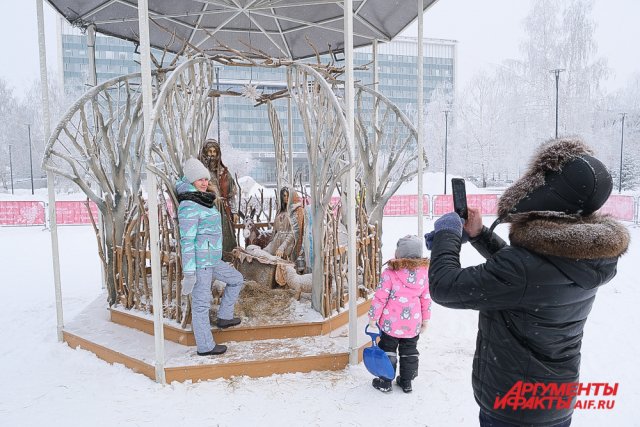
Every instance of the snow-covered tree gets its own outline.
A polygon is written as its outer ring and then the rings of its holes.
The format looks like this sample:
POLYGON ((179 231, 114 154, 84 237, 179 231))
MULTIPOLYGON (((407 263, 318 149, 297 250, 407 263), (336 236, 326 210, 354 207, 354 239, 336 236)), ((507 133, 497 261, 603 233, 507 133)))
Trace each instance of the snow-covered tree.
POLYGON ((597 48, 594 37, 595 25, 591 16, 593 0, 535 0, 524 22, 525 37, 521 44, 522 58, 509 60, 492 70, 482 70, 463 91, 456 114, 460 135, 460 144, 455 148, 456 157, 465 159, 473 174, 483 175, 485 180, 496 175, 513 177, 523 170, 532 151, 541 143, 555 136, 556 92, 555 69, 560 69, 558 85, 559 135, 580 135, 599 152, 606 152, 610 157, 612 115, 609 109, 616 110, 615 102, 604 103, 602 84, 608 73, 605 60, 597 57, 597 48))
MULTIPOLYGON (((33 118, 20 98, 14 95, 13 91, 4 81, 0 80, 0 146, 4 155, 0 163, 3 175, 9 176, 9 146, 11 146, 11 156, 14 182, 29 180, 30 176, 29 141, 29 133, 27 124, 31 122, 33 118)), ((34 146, 33 154, 34 176, 38 176, 38 155, 42 150, 38 151, 39 146, 35 142, 37 128, 31 124, 31 135, 34 146)))
POLYGON ((622 156, 622 189, 631 190, 640 186, 636 178, 640 176, 640 72, 631 78, 621 89, 608 95, 598 102, 593 117, 593 133, 592 144, 597 149, 597 153, 614 176, 615 190, 619 186, 618 178, 621 165, 620 161, 622 156), (622 119, 624 113, 624 143, 623 138, 622 119))
MULTIPOLYGON (((14 115, 17 105, 17 101, 13 94, 13 92, 4 79, 0 78, 0 154, 0 179, 1 185, 5 190, 9 188, 10 184, 10 169, 9 146, 13 144, 12 134, 12 130, 15 126, 15 120, 14 115)), ((12 156, 13 159, 13 151, 12 156)))
MULTIPOLYGON (((0 183, 5 188, 10 187, 9 176, 9 145, 11 145, 11 157, 13 169, 14 180, 30 180, 31 166, 33 167, 33 175, 36 180, 43 177, 42 161, 45 145, 41 93, 41 86, 38 80, 33 81, 23 97, 16 96, 4 80, 0 79, 0 154, 0 183), (32 159, 30 162, 29 129, 31 134, 31 155, 32 159)), ((62 93, 54 79, 50 79, 49 95, 50 110, 54 124, 70 103, 70 98, 62 93)))
MULTIPOLYGON (((429 159, 429 170, 434 171, 443 171, 444 165, 445 131, 448 131, 447 140, 447 151, 451 154, 456 151, 454 147, 455 143, 455 134, 454 119, 457 107, 454 104, 453 94, 449 87, 445 85, 438 85, 431 93, 425 109, 424 143, 426 152, 429 159), (444 127, 448 119, 448 130, 444 127), (445 115, 445 111, 450 112, 445 115)), ((448 157, 448 165, 453 165, 452 157, 448 157)))
POLYGON ((593 7, 593 0, 539 0, 533 3, 531 11, 525 20, 526 37, 521 46, 524 55, 522 67, 523 77, 529 84, 530 90, 526 97, 534 101, 530 106, 530 118, 534 123, 533 131, 537 138, 544 139, 554 136, 555 122, 555 73, 551 70, 560 69, 558 85, 559 135, 567 135, 578 134, 589 140, 593 132, 592 118, 595 100, 602 98, 602 84, 608 73, 605 59, 597 57, 597 46, 594 36, 595 24, 590 15, 593 7))
POLYGON ((489 172, 499 170, 496 159, 505 157, 507 145, 504 143, 503 132, 506 128, 505 123, 507 119, 508 111, 502 101, 506 92, 502 83, 496 76, 483 73, 474 78, 461 97, 458 111, 461 122, 463 147, 462 152, 468 166, 476 174, 480 176, 480 184, 485 187, 489 178, 489 172))

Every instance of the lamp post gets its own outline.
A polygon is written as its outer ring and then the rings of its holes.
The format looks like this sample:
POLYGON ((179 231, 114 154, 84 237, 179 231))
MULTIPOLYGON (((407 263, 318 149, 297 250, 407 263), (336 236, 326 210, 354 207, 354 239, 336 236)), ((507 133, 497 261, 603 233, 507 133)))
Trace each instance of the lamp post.
POLYGON ((555 110, 555 137, 557 140, 558 136, 558 96, 559 78, 559 73, 565 71, 565 69, 558 69, 560 68, 556 69, 550 70, 550 72, 555 74, 556 95, 555 110))
POLYGON ((216 101, 217 119, 217 130, 218 144, 221 144, 220 137, 220 107, 219 78, 219 67, 215 67, 216 87, 218 94, 216 101))
POLYGON ((446 196, 447 192, 447 156, 448 134, 448 115, 450 111, 451 110, 444 110, 445 116, 445 135, 444 156, 444 193, 446 196))
POLYGON ((623 166, 623 156, 624 134, 624 125, 626 113, 621 113, 622 120, 621 121, 621 136, 620 155, 619 176, 618 192, 621 193, 622 170, 623 166))
POLYGON ((31 187, 32 195, 34 195, 34 187, 33 174, 32 153, 32 144, 31 139, 30 124, 26 124, 28 128, 29 142, 29 151, 30 167, 30 171, 31 187))
POLYGON ((11 189, 11 193, 13 196, 14 192, 13 174, 12 163, 12 145, 9 145, 9 155, 10 171, 11 189))

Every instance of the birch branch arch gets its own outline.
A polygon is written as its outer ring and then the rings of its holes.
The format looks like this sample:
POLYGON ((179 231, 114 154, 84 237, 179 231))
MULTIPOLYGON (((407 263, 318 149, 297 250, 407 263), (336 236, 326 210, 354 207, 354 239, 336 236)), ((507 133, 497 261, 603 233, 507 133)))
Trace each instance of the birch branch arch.
POLYGON ((173 187, 176 179, 182 175, 182 166, 189 157, 197 157, 211 125, 215 112, 215 104, 214 99, 211 95, 211 88, 215 86, 214 69, 212 62, 203 57, 190 59, 179 65, 165 81, 155 103, 152 115, 152 128, 156 130, 156 137, 152 145, 152 157, 147 165, 148 169, 158 176, 167 188, 176 203, 173 187))
POLYGON ((100 254, 105 269, 109 304, 117 303, 115 259, 117 246, 121 245, 124 232, 125 220, 135 205, 134 200, 140 190, 144 153, 141 86, 139 72, 111 79, 90 89, 69 108, 54 130, 47 144, 43 160, 43 169, 68 179, 76 184, 97 207, 103 217, 104 231, 104 248, 100 248, 100 254))
MULTIPOLYGON (((356 85, 355 103, 356 147, 358 158, 358 170, 357 175, 368 187, 364 195, 364 201, 371 225, 377 222, 381 224, 384 206, 402 184, 416 176, 418 155, 417 140, 417 129, 405 114, 388 98, 371 88, 363 85, 356 85)), ((422 152, 427 165, 426 152, 422 152)))
MULTIPOLYGON (((182 175, 182 165, 187 158, 197 155, 213 121, 215 110, 214 97, 225 95, 214 90, 214 66, 209 57, 195 57, 184 62, 174 69, 155 72, 154 105, 152 116, 153 139, 150 159, 145 159, 144 147, 140 74, 132 74, 113 79, 91 89, 72 106, 55 129, 47 146, 43 166, 49 171, 73 181, 96 204, 104 219, 103 249, 99 250, 106 271, 110 305, 120 302, 127 308, 150 309, 150 295, 144 270, 149 231, 141 189, 143 167, 147 168, 147 175, 159 180, 159 190, 160 246, 164 280, 163 310, 166 317, 185 323, 188 312, 181 309, 179 247, 174 206, 178 205, 174 192, 175 179, 182 175)), ((323 256, 323 243, 327 234, 326 214, 331 214, 331 198, 359 157, 364 159, 362 146, 359 154, 350 152, 346 132, 346 120, 339 95, 343 90, 335 76, 312 65, 293 63, 287 65, 287 83, 289 95, 295 102, 302 120, 309 159, 312 203, 311 207, 313 234, 313 276, 312 307, 327 317, 336 304, 326 302, 328 298, 341 298, 331 278, 335 277, 323 256)), ((271 102, 268 98, 267 103, 281 181, 286 181, 287 158, 282 127, 271 102)), ((375 105, 388 105, 381 115, 412 129, 407 118, 385 98, 377 98, 375 105)), ((371 126, 360 112, 357 121, 357 141, 369 141, 365 129, 371 126)), ((373 94, 362 87, 358 93, 373 94)), ((358 233, 358 230, 343 230, 342 233, 358 233)), ((396 164, 402 164, 402 157, 398 157, 396 164)))
MULTIPOLYGON (((322 243, 325 235, 324 218, 335 190, 343 177, 354 164, 354 159, 347 140, 347 125, 342 105, 333 89, 318 71, 308 65, 295 63, 289 66, 287 72, 287 83, 290 95, 298 107, 299 113, 302 119, 310 166, 311 205, 313 234, 313 251, 314 255, 313 268, 312 307, 324 315, 328 315, 324 304, 323 279, 325 268, 322 257, 322 243)), ((357 230, 346 230, 348 234, 357 230)))

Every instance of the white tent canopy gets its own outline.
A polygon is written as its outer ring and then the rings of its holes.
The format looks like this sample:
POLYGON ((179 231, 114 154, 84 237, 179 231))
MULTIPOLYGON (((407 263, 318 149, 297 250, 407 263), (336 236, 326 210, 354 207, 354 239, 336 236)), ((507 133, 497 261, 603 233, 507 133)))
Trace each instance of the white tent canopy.
MULTIPOLYGON (((344 1, 317 0, 149 0, 150 36, 150 46, 178 53, 186 46, 212 55, 219 51, 221 44, 240 51, 248 51, 248 46, 271 57, 298 59, 312 56, 316 53, 344 50, 344 1)), ((139 43, 139 34, 137 1, 121 0, 46 0, 72 24, 83 27, 93 24, 98 32, 139 43)), ((390 41, 418 17, 418 9, 415 2, 404 0, 353 0, 353 47, 370 45, 373 40, 390 41)), ((438 0, 422 0, 423 11, 433 5, 438 0)))

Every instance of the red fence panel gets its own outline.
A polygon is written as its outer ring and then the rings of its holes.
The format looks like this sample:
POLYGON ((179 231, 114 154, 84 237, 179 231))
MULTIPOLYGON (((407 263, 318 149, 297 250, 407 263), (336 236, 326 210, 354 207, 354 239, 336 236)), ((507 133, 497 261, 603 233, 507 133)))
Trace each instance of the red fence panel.
MULTIPOLYGON (((91 224, 91 220, 84 201, 56 201, 56 220, 58 225, 74 225, 91 224)), ((89 202, 94 221, 98 222, 98 210, 94 202, 89 202)))
MULTIPOLYGON (((417 215, 417 195, 395 195, 390 198, 384 208, 384 216, 413 216, 417 215)), ((423 194, 423 215, 428 215, 430 211, 429 206, 429 196, 423 194)))
POLYGON ((482 215, 497 215, 498 196, 495 194, 472 194, 467 196, 469 206, 476 208, 480 208, 482 215))
POLYGON ((45 210, 44 203, 39 201, 0 201, 0 225, 17 225, 22 226, 45 225, 45 210))
POLYGON ((453 200, 452 195, 435 195, 434 198, 433 214, 436 216, 440 216, 453 211, 453 200))
MULTIPOLYGON (((13 225, 22 226, 45 225, 45 203, 40 201, 0 201, 0 225, 13 225)), ((84 201, 56 201, 57 223, 61 225, 78 225, 91 223, 84 201)), ((616 219, 632 222, 635 220, 635 200, 633 196, 619 195, 612 195, 599 212, 612 215, 616 219)), ((397 195, 391 197, 385 206, 384 211, 384 216, 417 216, 417 195, 397 195)), ((467 198, 469 206, 480 208, 483 215, 497 215, 498 196, 494 194, 468 194, 467 198)), ((453 211, 453 201, 451 195, 434 195, 433 200, 433 216, 440 216, 453 211)), ((424 194, 423 214, 428 215, 430 211, 429 196, 424 194)), ((97 222, 98 210, 94 203, 90 202, 91 211, 97 222)), ((331 203, 336 204, 340 202, 340 197, 332 197, 331 203)), ((173 208, 171 201, 167 200, 169 210, 173 208)))
POLYGON ((627 221, 634 221, 634 199, 632 196, 616 195, 611 195, 607 201, 599 211, 601 213, 613 215, 612 216, 617 219, 627 221))
MULTIPOLYGON (((470 207, 480 208, 482 215, 495 215, 497 212, 497 206, 498 196, 495 194, 467 194, 467 202, 470 207)), ((453 211, 453 200, 452 195, 436 195, 434 198, 434 216, 440 216, 453 211)))

